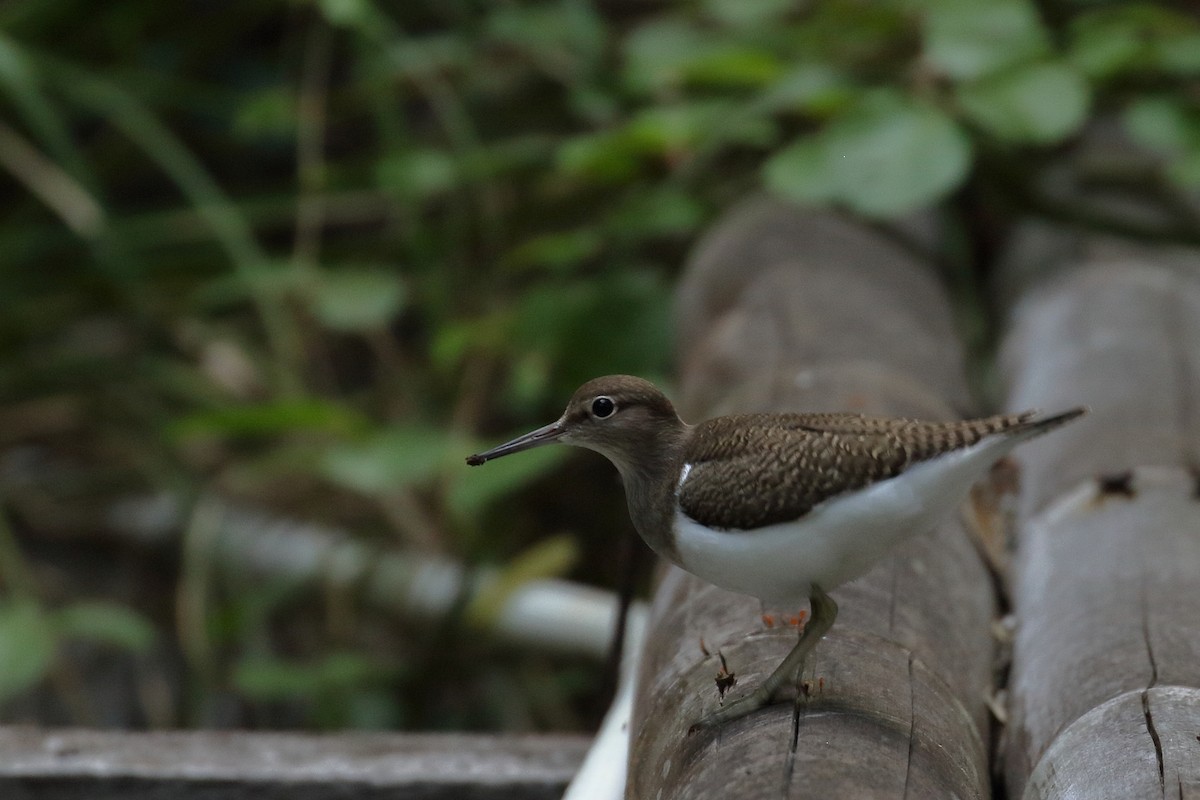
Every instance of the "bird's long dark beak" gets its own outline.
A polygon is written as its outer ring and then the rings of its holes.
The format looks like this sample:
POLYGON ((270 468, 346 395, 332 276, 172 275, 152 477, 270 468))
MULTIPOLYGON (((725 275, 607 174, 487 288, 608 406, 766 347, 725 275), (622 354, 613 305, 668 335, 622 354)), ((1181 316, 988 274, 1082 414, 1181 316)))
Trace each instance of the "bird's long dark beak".
POLYGON ((560 439, 564 431, 564 423, 560 420, 523 435, 489 450, 467 457, 466 461, 468 465, 477 466, 490 460, 514 453, 553 443, 560 439))

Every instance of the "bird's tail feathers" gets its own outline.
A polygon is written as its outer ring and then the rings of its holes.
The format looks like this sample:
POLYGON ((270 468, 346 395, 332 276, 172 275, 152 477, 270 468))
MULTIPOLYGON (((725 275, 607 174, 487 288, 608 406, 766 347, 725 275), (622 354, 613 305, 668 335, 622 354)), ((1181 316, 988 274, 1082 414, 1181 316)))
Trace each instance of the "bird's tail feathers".
POLYGON ((1038 418, 1038 412, 1034 411, 1026 412, 1020 415, 1020 424, 1011 430, 1017 433, 1018 437, 1022 440, 1033 438, 1057 428, 1087 413, 1088 409, 1084 407, 1076 407, 1071 409, 1043 417, 1038 418))

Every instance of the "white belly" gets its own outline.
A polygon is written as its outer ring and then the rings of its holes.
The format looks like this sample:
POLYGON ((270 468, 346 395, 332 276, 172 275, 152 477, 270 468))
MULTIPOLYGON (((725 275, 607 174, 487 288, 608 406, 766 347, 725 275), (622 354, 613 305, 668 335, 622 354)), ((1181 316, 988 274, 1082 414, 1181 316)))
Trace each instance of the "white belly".
MULTIPOLYGON (((674 520, 675 541, 681 567, 722 588, 757 597, 770 605, 800 606, 810 595, 813 583, 827 591, 868 571, 894 545, 907 538, 930 531, 964 499, 972 484, 984 475, 991 465, 1017 443, 1006 437, 992 437, 972 446, 911 467, 897 477, 875 483, 862 491, 825 501, 799 520, 746 531, 708 529, 677 511, 674 520)), ((684 467, 684 480, 690 470, 690 465, 684 467)))

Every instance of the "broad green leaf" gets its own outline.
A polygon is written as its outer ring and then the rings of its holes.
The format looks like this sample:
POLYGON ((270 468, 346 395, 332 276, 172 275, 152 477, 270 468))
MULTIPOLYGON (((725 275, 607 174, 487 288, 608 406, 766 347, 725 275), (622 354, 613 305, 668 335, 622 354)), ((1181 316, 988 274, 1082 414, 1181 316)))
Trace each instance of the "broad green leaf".
POLYGON ((827 64, 805 64, 793 68, 764 89, 756 104, 765 109, 775 111, 804 111, 821 115, 843 108, 854 96, 855 88, 847 77, 827 64))
POLYGON ((688 68, 695 62, 698 53, 708 52, 714 43, 713 36, 685 19, 669 18, 655 18, 625 36, 623 43, 624 67, 623 71, 625 83, 632 89, 640 91, 659 91, 681 85, 685 80, 688 68))
POLYGON ((57 646, 57 638, 52 621, 33 603, 25 602, 0 602, 0 701, 7 700, 39 683, 52 666, 57 646))
POLYGON ((1124 70, 1144 56, 1145 44, 1136 26, 1132 21, 1106 13, 1102 14, 1093 13, 1076 19, 1071 25, 1071 38, 1068 51, 1070 60, 1089 77, 1101 79, 1124 70))
POLYGON ((764 168, 766 186, 782 195, 801 202, 841 204, 872 217, 886 217, 898 215, 937 201, 964 180, 970 164, 970 144, 965 134, 943 112, 888 91, 874 92, 817 133, 801 138, 769 159, 764 168))
POLYGON ((424 427, 399 427, 383 430, 362 443, 337 447, 328 452, 322 463, 323 472, 328 478, 345 487, 367 494, 383 494, 401 486, 425 482, 440 474, 450 463, 460 463, 466 455, 461 440, 445 431, 424 427))
POLYGON ((1173 74, 1192 75, 1200 73, 1200 18, 1150 3, 1124 3, 1082 14, 1073 20, 1070 27, 1069 54, 1071 61, 1090 77, 1104 79, 1120 74, 1143 71, 1161 71, 1173 74))
POLYGON ((1027 0, 932 0, 924 17, 924 46, 926 58, 951 77, 962 80, 976 79, 998 71, 1010 65, 1042 56, 1049 52, 1049 38, 1033 4, 1027 0))
POLYGON ((382 329, 396 317, 403 308, 406 298, 405 285, 396 273, 380 269, 358 269, 322 270, 306 289, 314 316, 329 330, 347 332, 365 332, 382 329))
POLYGON ((1166 174, 1173 180, 1184 187, 1193 188, 1200 186, 1200 107, 1169 96, 1141 98, 1133 102, 1126 110, 1123 116, 1124 126, 1135 140, 1165 156, 1168 160, 1165 165, 1166 174))
POLYGON ((701 86, 728 87, 759 86, 768 83, 780 74, 784 64, 775 54, 745 38, 728 37, 678 18, 660 18, 645 24, 627 36, 625 43, 625 81, 633 89, 643 91, 662 91, 690 84, 701 86))
POLYGON ((62 636, 104 643, 134 652, 144 653, 154 644, 157 634, 155 626, 142 615, 128 608, 114 603, 92 602, 80 602, 59 610, 52 615, 53 622, 62 636))
POLYGON ((977 82, 961 85, 956 95, 963 110, 970 119, 1001 139, 1038 144, 1050 144, 1060 141, 1074 133, 1086 119, 1090 102, 1089 85, 1072 67, 1057 63, 1027 64, 977 82))
MULTIPOLYGON (((1185 32, 1180 32, 1155 43, 1153 48, 1155 65, 1166 72, 1189 77, 1200 75, 1200 32, 1193 29, 1185 32)), ((1191 21, 1195 28, 1195 19, 1191 21)))

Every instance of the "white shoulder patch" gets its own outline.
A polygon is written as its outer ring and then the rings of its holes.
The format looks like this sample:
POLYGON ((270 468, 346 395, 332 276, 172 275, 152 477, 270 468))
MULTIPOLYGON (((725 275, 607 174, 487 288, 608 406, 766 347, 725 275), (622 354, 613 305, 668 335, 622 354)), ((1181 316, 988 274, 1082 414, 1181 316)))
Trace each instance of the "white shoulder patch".
POLYGON ((676 489, 676 496, 678 496, 684 483, 687 479, 692 469, 692 464, 688 463, 685 463, 682 468, 676 489))

